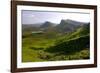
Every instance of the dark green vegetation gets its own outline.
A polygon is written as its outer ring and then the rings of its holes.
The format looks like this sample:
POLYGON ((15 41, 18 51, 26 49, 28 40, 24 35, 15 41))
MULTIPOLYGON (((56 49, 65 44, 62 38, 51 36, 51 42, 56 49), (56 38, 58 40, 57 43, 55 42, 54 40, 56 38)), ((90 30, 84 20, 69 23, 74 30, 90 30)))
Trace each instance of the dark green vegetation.
POLYGON ((22 62, 37 62, 48 61, 52 61, 69 60, 74 60, 89 59, 90 52, 89 51, 90 40, 89 29, 89 25, 91 24, 87 23, 77 22, 76 21, 68 20, 62 20, 60 24, 57 24, 59 25, 50 22, 46 22, 39 26, 33 25, 25 25, 21 26, 23 27, 22 31, 23 29, 22 42, 22 62))

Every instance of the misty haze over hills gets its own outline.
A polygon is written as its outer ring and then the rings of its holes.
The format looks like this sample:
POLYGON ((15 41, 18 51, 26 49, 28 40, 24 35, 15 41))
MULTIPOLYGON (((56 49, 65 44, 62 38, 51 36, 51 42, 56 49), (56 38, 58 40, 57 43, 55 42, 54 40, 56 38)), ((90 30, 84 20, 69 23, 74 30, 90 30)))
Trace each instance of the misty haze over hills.
POLYGON ((28 30, 26 29, 36 31, 41 30, 43 31, 44 29, 44 31, 52 29, 52 31, 63 32, 71 32, 77 29, 78 28, 83 26, 84 25, 88 24, 90 22, 81 22, 69 19, 66 20, 62 19, 59 24, 54 23, 47 21, 43 23, 31 24, 22 24, 22 29, 24 30, 28 30), (31 29, 29 29, 29 28, 30 28, 31 29))
POLYGON ((73 23, 79 25, 82 23, 85 24, 86 23, 90 23, 88 22, 82 22, 70 19, 62 19, 60 22, 60 23, 56 24, 58 23, 54 23, 51 21, 47 21, 39 23, 34 23, 36 24, 32 23, 34 24, 26 24, 28 23, 22 25, 28 25, 39 26, 46 23, 51 23, 55 25, 58 25, 59 24, 63 21, 68 23, 73 24, 73 23))

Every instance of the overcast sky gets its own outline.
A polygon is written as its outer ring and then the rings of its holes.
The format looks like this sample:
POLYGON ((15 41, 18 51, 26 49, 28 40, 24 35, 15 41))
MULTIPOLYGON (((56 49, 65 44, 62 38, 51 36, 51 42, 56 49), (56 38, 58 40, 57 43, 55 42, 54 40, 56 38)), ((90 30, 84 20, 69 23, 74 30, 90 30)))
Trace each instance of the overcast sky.
POLYGON ((56 24, 60 23, 60 22, 62 19, 66 19, 64 20, 70 19, 82 22, 90 22, 90 14, 85 13, 81 13, 69 12, 64 13, 66 12, 48 12, 44 11, 46 12, 42 11, 32 11, 26 10, 22 10, 22 24, 31 24, 42 23, 46 21, 49 21, 53 23, 58 23, 56 24))

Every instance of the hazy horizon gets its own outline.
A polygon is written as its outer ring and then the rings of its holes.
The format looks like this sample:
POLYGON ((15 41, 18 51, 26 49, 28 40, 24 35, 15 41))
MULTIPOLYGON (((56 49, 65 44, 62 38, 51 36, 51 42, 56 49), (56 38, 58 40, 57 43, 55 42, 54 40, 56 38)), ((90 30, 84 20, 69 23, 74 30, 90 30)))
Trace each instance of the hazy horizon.
POLYGON ((68 19, 80 22, 90 22, 90 14, 86 13, 80 13, 68 12, 64 13, 66 12, 54 12, 40 11, 34 11, 30 10, 32 11, 28 10, 22 10, 22 24, 37 24, 47 22, 45 21, 51 22, 57 24, 58 24, 62 21, 60 20, 67 20, 68 19))

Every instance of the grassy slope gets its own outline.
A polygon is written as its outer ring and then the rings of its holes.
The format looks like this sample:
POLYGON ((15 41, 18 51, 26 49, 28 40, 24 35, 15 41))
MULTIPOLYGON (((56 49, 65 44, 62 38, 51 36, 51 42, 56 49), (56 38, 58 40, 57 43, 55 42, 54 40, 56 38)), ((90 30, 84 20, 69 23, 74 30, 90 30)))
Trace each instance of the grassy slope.
POLYGON ((32 33, 28 33, 29 35, 23 38, 23 42, 22 57, 22 61, 25 62, 30 62, 45 61, 63 60, 84 59, 88 59, 89 57, 89 49, 83 46, 85 45, 90 41, 86 41, 89 40, 89 30, 88 30, 84 28, 78 28, 80 29, 76 30, 77 31, 63 36, 61 37, 54 37, 58 35, 55 35, 55 33, 52 33, 48 34, 49 32, 47 34, 43 35, 42 34, 40 35, 33 35, 35 36, 31 35, 31 34, 32 33), (50 37, 50 35, 53 35, 53 38, 50 37), (75 45, 77 45, 79 44, 82 46, 77 46, 75 45), (82 44, 83 43, 85 42, 85 44, 82 44), (49 38, 47 37, 48 35, 49 37, 49 38), (77 47, 75 49, 75 46, 77 47), (80 42, 78 43, 76 42, 80 42), (81 42, 81 45, 80 43, 81 42), (69 46, 66 46, 67 45, 69 46))

